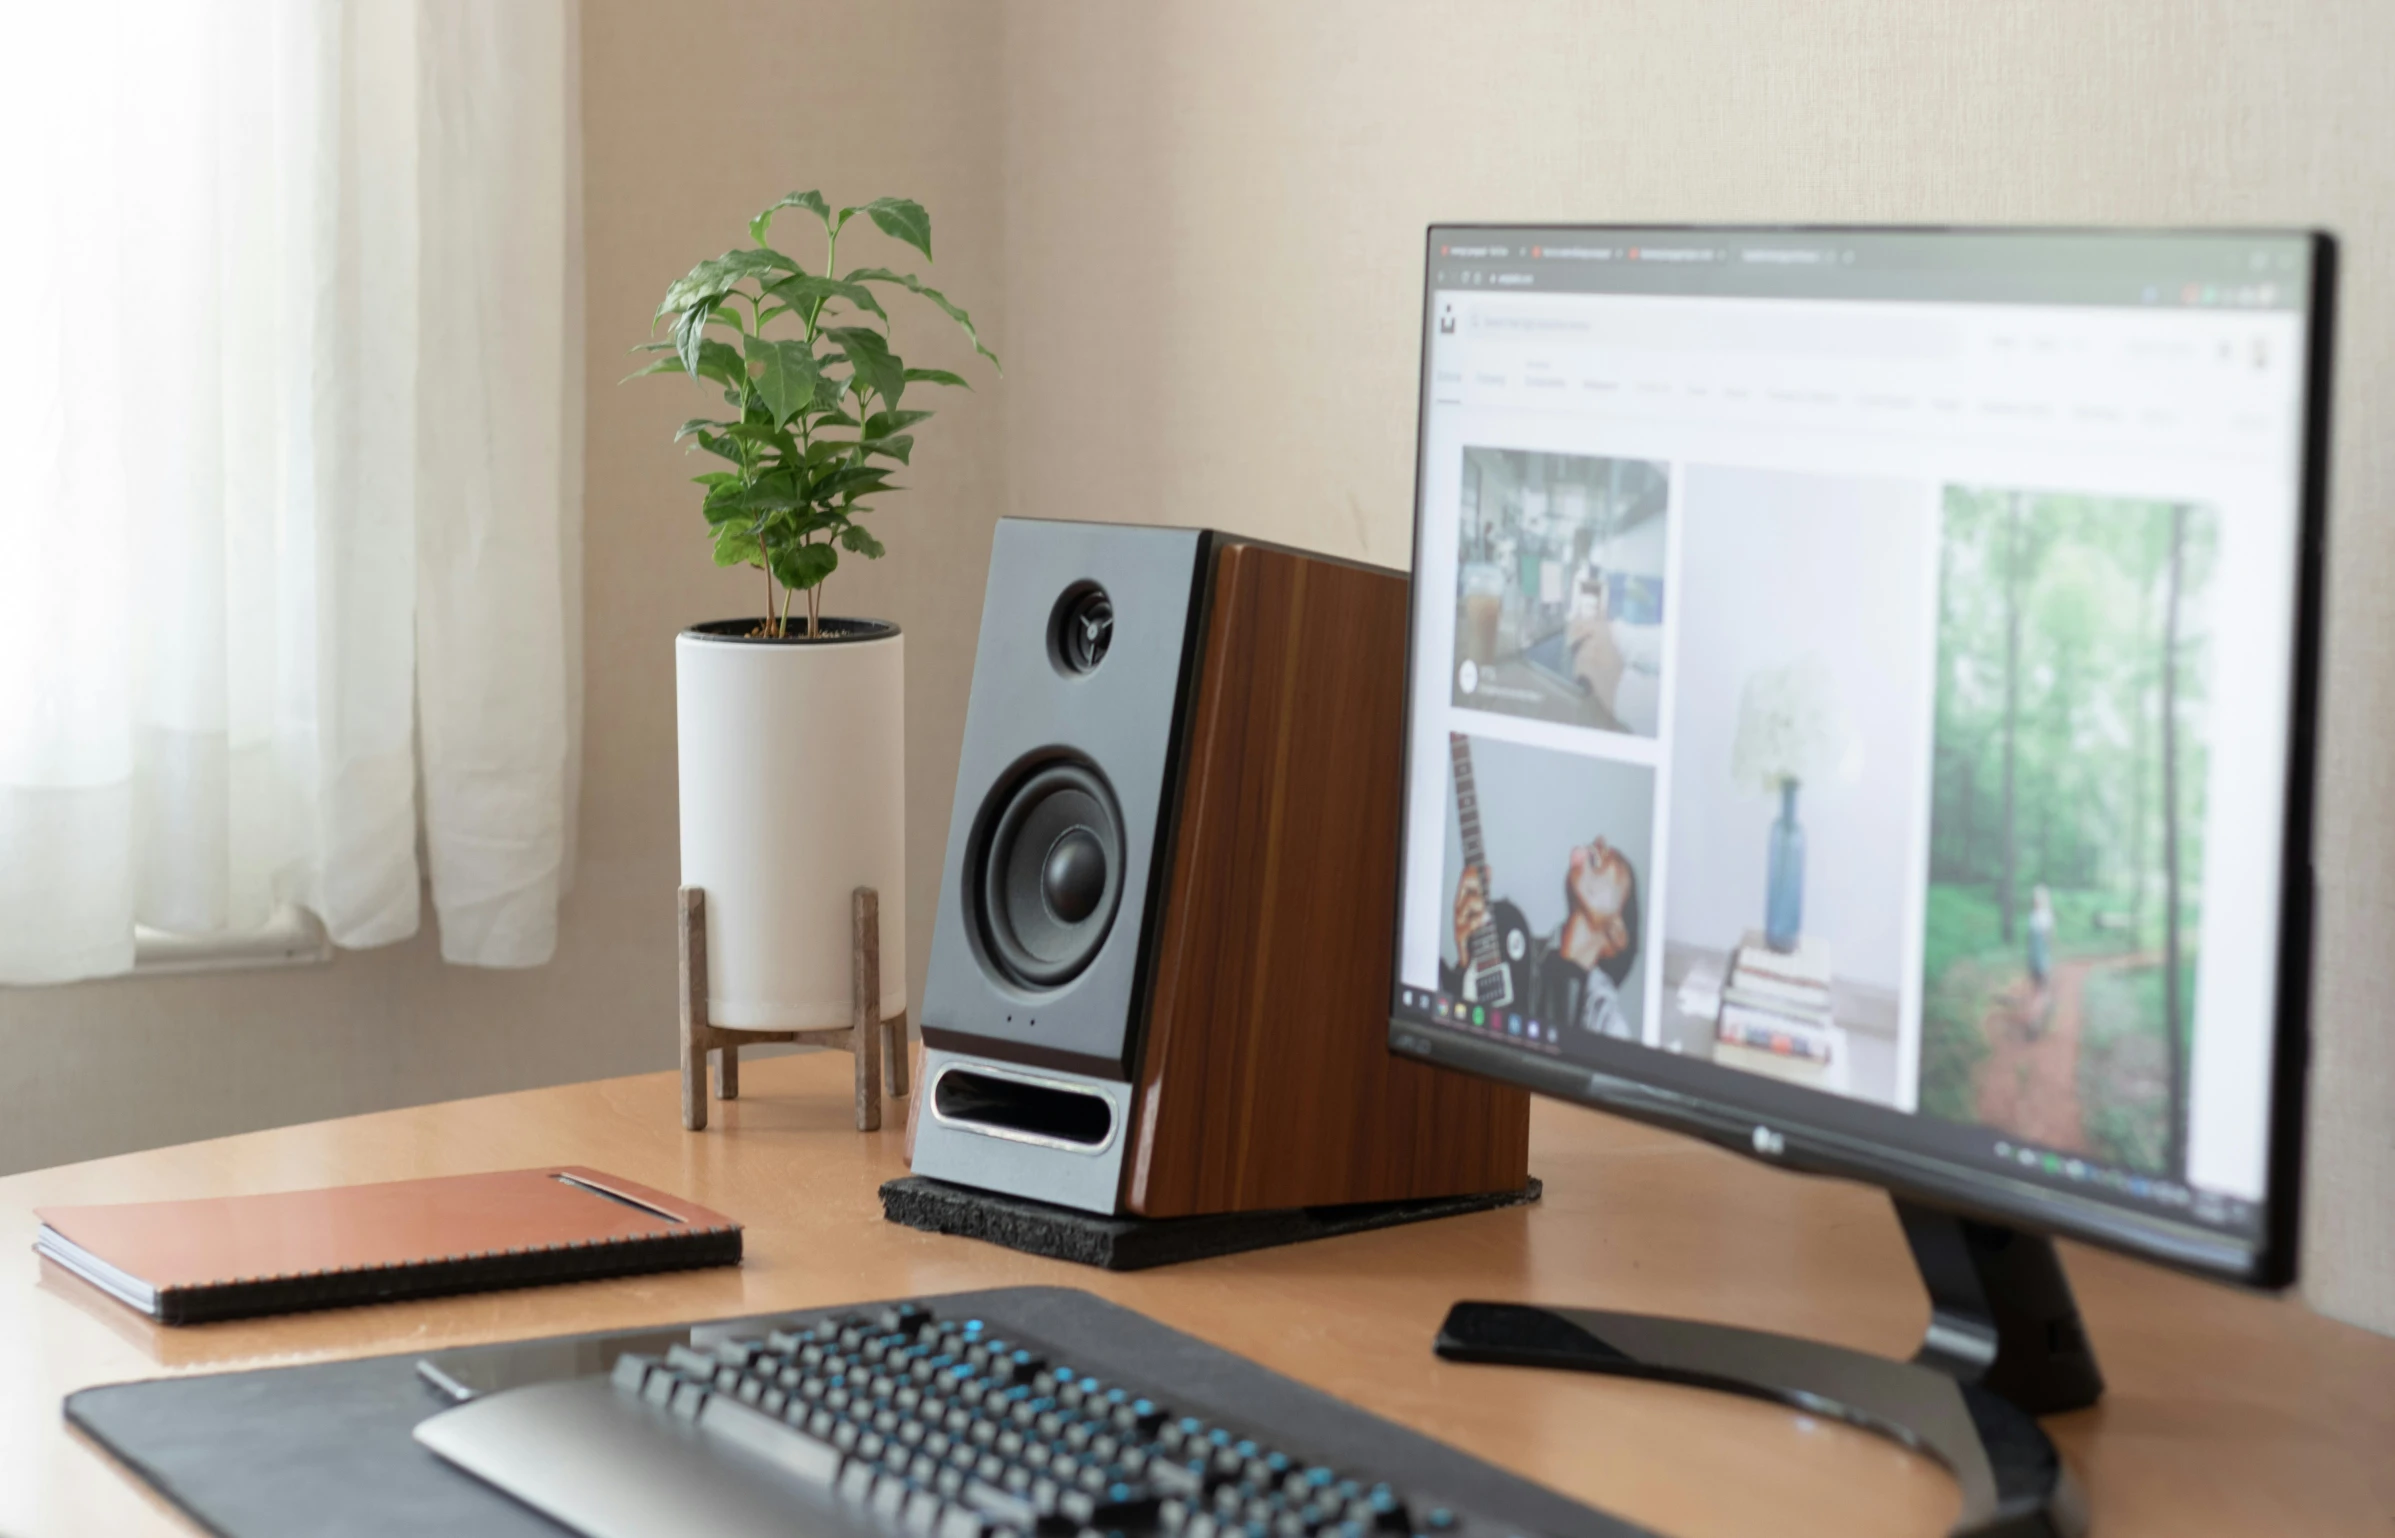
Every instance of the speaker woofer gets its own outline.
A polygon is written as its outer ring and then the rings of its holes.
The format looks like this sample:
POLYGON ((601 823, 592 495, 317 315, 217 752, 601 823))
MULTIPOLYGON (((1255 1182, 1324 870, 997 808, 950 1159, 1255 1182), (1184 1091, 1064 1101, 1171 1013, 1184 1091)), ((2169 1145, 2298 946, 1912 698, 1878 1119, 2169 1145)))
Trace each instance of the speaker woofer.
POLYGON ((1009 981, 1038 990, 1060 987, 1081 973, 1102 947, 1121 897, 1123 854, 1122 826, 1109 786, 1092 767, 1073 761, 1050 761, 1017 780, 996 799, 972 886, 977 898, 979 925, 988 958, 1009 981))

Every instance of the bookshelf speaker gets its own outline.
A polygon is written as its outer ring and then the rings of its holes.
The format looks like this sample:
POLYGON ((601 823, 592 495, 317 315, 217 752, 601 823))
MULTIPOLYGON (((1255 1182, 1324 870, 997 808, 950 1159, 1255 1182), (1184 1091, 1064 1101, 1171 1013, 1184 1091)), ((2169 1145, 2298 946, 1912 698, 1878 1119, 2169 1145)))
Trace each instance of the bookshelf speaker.
POLYGON ((1206 531, 1007 519, 996 532, 921 1018, 926 1055, 910 1150, 915 1173, 1092 1211, 1159 1217, 1511 1191, 1527 1182, 1525 1093, 1390 1056, 1385 1048, 1394 938, 1408 584, 1402 574, 1206 531))

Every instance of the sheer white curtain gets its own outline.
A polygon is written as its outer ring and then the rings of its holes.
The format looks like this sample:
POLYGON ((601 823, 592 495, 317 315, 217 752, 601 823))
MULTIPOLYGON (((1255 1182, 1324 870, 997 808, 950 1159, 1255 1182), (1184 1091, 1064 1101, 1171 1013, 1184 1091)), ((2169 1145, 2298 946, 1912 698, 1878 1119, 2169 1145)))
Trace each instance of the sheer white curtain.
POLYGON ((81 0, 0 9, 0 54, 16 64, 0 104, 0 282, 12 353, 0 373, 0 983, 68 980, 128 970, 136 922, 187 933, 255 928, 283 901, 313 908, 342 946, 385 944, 416 932, 425 850, 444 957, 473 965, 528 966, 548 959, 570 856, 578 697, 580 291, 573 0, 81 0))

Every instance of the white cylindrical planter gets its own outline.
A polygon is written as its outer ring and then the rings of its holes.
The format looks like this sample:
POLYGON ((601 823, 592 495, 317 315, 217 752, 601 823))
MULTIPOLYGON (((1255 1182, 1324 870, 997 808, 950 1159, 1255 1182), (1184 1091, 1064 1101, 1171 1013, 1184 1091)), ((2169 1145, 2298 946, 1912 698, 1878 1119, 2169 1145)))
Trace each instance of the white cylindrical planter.
POLYGON ((709 1023, 728 1029, 810 1030, 850 1024, 851 893, 859 885, 879 892, 882 1009, 886 1019, 906 1009, 903 643, 898 627, 872 621, 824 620, 818 641, 747 639, 753 620, 701 625, 680 634, 676 642, 681 881, 704 890, 709 1023))

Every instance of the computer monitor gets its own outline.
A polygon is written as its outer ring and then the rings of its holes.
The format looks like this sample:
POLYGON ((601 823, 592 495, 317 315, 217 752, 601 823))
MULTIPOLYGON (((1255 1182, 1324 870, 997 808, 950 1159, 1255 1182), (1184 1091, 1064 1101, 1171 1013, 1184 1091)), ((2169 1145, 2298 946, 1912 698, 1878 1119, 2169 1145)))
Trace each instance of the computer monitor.
POLYGON ((2293 1276, 2311 893, 2309 851, 2333 243, 2307 233, 1438 226, 1428 236, 1393 1050, 1685 1131, 1783 1166, 1878 1182, 1910 1206, 2038 1235, 2066 1234, 2221 1278, 2281 1285, 2293 1276))

